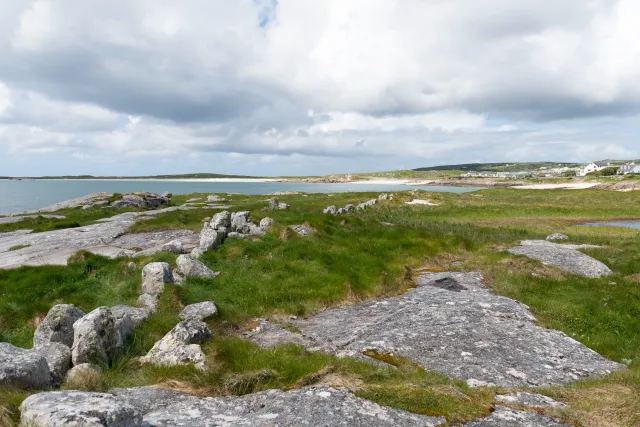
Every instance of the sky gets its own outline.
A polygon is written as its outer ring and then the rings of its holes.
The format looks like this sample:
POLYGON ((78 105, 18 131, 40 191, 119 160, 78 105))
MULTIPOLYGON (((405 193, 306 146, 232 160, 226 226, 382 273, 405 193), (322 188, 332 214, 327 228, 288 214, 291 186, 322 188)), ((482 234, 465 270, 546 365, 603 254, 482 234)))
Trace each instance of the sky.
POLYGON ((607 158, 623 159, 640 158, 640 2, 636 0, 95 0, 0 0, 0 176, 78 175, 143 175, 205 172, 250 175, 316 175, 418 168, 432 165, 480 162, 553 161, 582 162, 607 158))

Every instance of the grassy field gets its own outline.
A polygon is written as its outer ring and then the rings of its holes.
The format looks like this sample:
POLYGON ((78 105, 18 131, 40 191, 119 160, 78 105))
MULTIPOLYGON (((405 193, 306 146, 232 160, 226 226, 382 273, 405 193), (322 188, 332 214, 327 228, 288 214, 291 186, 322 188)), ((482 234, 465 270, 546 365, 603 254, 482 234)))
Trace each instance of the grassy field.
MULTIPOLYGON (((180 390, 207 396, 242 394, 275 387, 286 389, 319 383, 346 387, 373 401, 419 413, 445 416, 451 425, 486 415, 491 409, 493 395, 505 390, 491 388, 471 389, 464 384, 406 363, 396 368, 373 367, 365 363, 307 351, 291 345, 265 351, 237 337, 259 316, 275 320, 314 313, 323 309, 404 292, 416 271, 482 271, 486 283, 497 293, 520 300, 532 308, 541 325, 558 329, 606 356, 630 368, 602 379, 579 382, 570 386, 540 390, 569 404, 568 408, 549 412, 582 426, 632 426, 640 423, 640 232, 626 229, 582 227, 578 225, 589 220, 640 218, 640 194, 589 190, 530 190, 494 189, 460 195, 417 191, 396 194, 393 201, 383 202, 363 213, 334 217, 321 214, 323 207, 364 201, 378 194, 295 195, 278 197, 293 207, 285 211, 264 211, 264 197, 231 195, 232 210, 250 210, 255 221, 270 215, 277 223, 265 237, 251 241, 228 240, 220 250, 206 253, 201 260, 222 275, 215 279, 189 279, 184 286, 168 286, 161 300, 160 310, 137 330, 125 354, 104 369, 99 381, 85 384, 84 388, 94 390, 161 383, 180 390), (138 365, 136 358, 142 355, 177 322, 177 314, 185 304, 211 299, 216 302, 221 314, 209 322, 215 337, 203 346, 210 366, 204 373, 189 367, 171 368, 138 365), (601 279, 584 279, 502 251, 521 239, 543 238, 554 231, 570 235, 572 242, 600 244, 602 248, 589 250, 589 254, 609 265, 615 275, 601 279), (287 229, 288 225, 308 222, 317 232, 303 239, 287 229), (429 199, 440 206, 407 206, 403 202, 412 198, 429 199)), ((79 252, 66 267, 28 267, 0 272, 0 340, 29 348, 36 325, 53 303, 70 302, 87 311, 102 305, 134 304, 139 292, 141 267, 151 261, 166 261, 175 266, 175 255, 162 253, 136 261, 137 269, 128 269, 128 260, 111 260, 79 252)), ((152 231, 175 228, 201 229, 203 217, 212 216, 212 210, 197 209, 166 213, 134 225, 130 232, 152 231)), ((17 406, 29 392, 0 389, 0 426, 17 418, 17 406)), ((67 210, 65 221, 86 225, 97 218, 92 211, 67 210)), ((41 231, 54 227, 56 220, 38 219, 41 231)), ((191 196, 180 196, 172 202, 179 205, 191 196)))

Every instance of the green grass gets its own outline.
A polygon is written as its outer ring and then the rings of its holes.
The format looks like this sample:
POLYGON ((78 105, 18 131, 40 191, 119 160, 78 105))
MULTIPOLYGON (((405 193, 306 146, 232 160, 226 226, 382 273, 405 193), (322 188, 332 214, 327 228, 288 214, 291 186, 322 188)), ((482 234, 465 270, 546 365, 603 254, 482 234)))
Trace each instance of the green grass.
MULTIPOLYGON (((582 425, 635 425, 640 407, 640 331, 640 232, 625 229, 579 227, 581 221, 640 217, 640 194, 589 190, 559 190, 547 191, 496 189, 461 195, 418 191, 396 194, 393 201, 383 202, 363 213, 335 217, 320 214, 324 206, 362 202, 378 194, 295 195, 278 197, 293 207, 284 211, 265 211, 265 196, 231 196, 232 211, 249 210, 255 222, 268 215, 277 220, 273 229, 264 237, 250 241, 228 240, 220 250, 206 253, 201 261, 222 274, 215 279, 188 279, 184 286, 167 286, 158 311, 136 331, 126 352, 105 370, 96 389, 164 383, 178 389, 210 396, 249 393, 270 388, 288 389, 318 383, 347 386, 363 398, 422 414, 445 415, 450 423, 462 422, 488 414, 495 389, 472 390, 459 382, 409 366, 385 368, 319 353, 311 353, 292 345, 265 351, 236 337, 257 317, 277 318, 308 315, 325 308, 400 293, 410 284, 406 272, 421 267, 442 270, 481 271, 493 291, 519 300, 530 306, 542 325, 561 330, 609 358, 629 365, 629 370, 601 379, 542 390, 571 404, 569 408, 554 414, 582 425), (214 299, 221 313, 208 323, 216 336, 203 346, 210 368, 202 373, 190 367, 140 367, 135 360, 176 324, 178 311, 186 304, 214 299), (604 246, 587 252, 609 265, 615 274, 609 278, 587 279, 567 274, 528 259, 507 254, 501 250, 522 239, 543 238, 554 231, 568 234, 573 242, 592 243, 604 246), (317 232, 303 239, 286 227, 308 222, 317 232), (416 197, 440 203, 440 207, 406 206, 403 202, 416 197), (618 396, 615 404, 602 395, 618 396)), ((56 302, 72 303, 87 311, 102 305, 133 304, 139 293, 140 269, 128 269, 125 262, 81 253, 66 267, 30 267, 0 272, 0 340, 29 347, 36 322, 56 302)), ((184 228, 199 231, 204 218, 212 216, 217 210, 197 209, 162 214, 134 225, 129 232, 184 228)), ((0 404, 14 414, 24 392, 0 392, 0 404)), ((163 253, 136 261, 138 268, 153 260, 175 263, 175 255, 163 253)), ((75 211, 67 220, 82 222, 96 219, 75 216, 75 211)), ((174 197, 173 204, 181 204, 195 195, 174 197)))
POLYGON ((17 245, 9 248, 8 251, 16 251, 32 246, 30 245, 17 245))

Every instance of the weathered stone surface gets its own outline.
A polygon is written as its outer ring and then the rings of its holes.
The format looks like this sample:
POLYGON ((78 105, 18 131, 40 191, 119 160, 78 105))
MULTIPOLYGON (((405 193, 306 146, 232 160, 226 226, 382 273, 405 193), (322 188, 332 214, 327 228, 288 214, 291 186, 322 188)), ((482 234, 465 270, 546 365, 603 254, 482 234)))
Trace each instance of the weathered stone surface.
POLYGON ((38 266, 43 265, 66 265, 68 258, 80 250, 106 252, 105 247, 112 247, 117 249, 108 253, 118 254, 122 249, 126 254, 126 250, 141 249, 158 251, 163 243, 179 238, 186 245, 191 242, 197 245, 198 235, 188 230, 175 230, 149 233, 129 234, 124 234, 135 222, 146 219, 165 212, 193 209, 188 207, 179 206, 141 212, 127 212, 97 221, 96 224, 80 227, 36 233, 18 232, 0 233, 0 268, 14 268, 26 265, 38 266), (27 246, 19 251, 8 251, 14 246, 27 246))
MULTIPOLYGON (((131 321, 131 326, 136 329, 142 322, 148 318, 151 314, 150 310, 143 308, 134 307, 125 305, 118 305, 111 308, 111 310, 116 320, 116 327, 121 327, 124 318, 128 316, 131 321)), ((121 333, 127 335, 130 331, 125 330, 121 330, 121 333)))
POLYGON ((25 426, 60 427, 74 426, 83 427, 133 427, 141 425, 142 417, 133 407, 118 400, 110 394, 73 391, 56 391, 35 394, 25 399, 21 406, 21 424, 25 426))
POLYGON ((231 230, 236 232, 245 234, 249 232, 249 220, 250 212, 246 211, 241 212, 235 212, 231 214, 231 230))
POLYGON ((6 387, 11 386, 19 388, 44 388, 48 387, 52 384, 52 380, 49 367, 46 359, 40 353, 19 348, 7 343, 0 343, 0 387, 6 387))
POLYGON ((483 284, 480 273, 434 273, 421 276, 416 281, 417 287, 400 296, 354 306, 328 310, 306 319, 291 321, 316 347, 334 352, 351 351, 358 354, 367 351, 398 356, 411 360, 426 369, 439 371, 450 377, 465 380, 471 385, 493 384, 508 387, 565 384, 582 378, 603 375, 625 366, 609 361, 561 332, 542 328, 537 325, 527 306, 508 298, 492 294, 483 284), (438 286, 435 282, 448 278, 458 282, 457 291, 438 286))
POLYGON ((173 193, 168 192, 164 192, 161 196, 161 197, 171 199, 173 195, 171 194, 173 193))
POLYGON ((173 279, 172 276, 172 271, 170 265, 165 262, 153 262, 153 263, 146 264, 142 270, 142 293, 153 294, 159 295, 163 292, 165 283, 171 283, 173 279))
POLYGON ((378 199, 379 201, 388 200, 389 196, 388 194, 380 194, 378 197, 378 199))
POLYGON ((581 275, 585 277, 594 278, 611 275, 612 271, 603 263, 577 250, 580 249, 598 247, 590 245, 576 245, 558 244, 541 240, 535 241, 522 241, 520 245, 507 251, 516 255, 524 255, 528 257, 539 261, 546 265, 554 266, 570 273, 581 275))
POLYGON ((289 208, 291 206, 288 204, 279 202, 277 198, 273 198, 269 199, 269 209, 272 210, 285 210, 289 208))
POLYGON ((337 211, 336 206, 332 205, 327 207, 323 210, 323 214, 328 214, 335 215, 337 211))
POLYGON ((145 387, 127 388, 117 388, 109 390, 109 393, 115 395, 117 400, 133 407, 140 413, 144 415, 150 412, 156 411, 178 403, 197 403, 200 398, 176 391, 150 386, 145 387))
POLYGON ((465 427, 570 427, 570 424, 565 423, 550 417, 533 412, 524 412, 501 406, 496 406, 495 411, 491 413, 488 417, 475 421, 466 424, 465 427))
POLYGON ((144 423, 150 427, 171 426, 181 425, 193 427, 209 427, 213 425, 246 426, 265 426, 270 425, 283 427, 312 426, 365 426, 369 427, 402 426, 434 427, 444 423, 445 419, 413 414, 400 410, 384 407, 357 397, 347 391, 323 387, 310 387, 286 392, 278 390, 271 390, 239 397, 207 398, 196 400, 185 400, 144 415, 144 423))
POLYGON ((120 348, 123 341, 116 325, 116 319, 109 307, 99 307, 83 317, 74 324, 74 341, 72 349, 72 360, 74 365, 85 363, 92 363, 96 364, 109 363, 120 348))
POLYGON ((37 348, 31 350, 45 358, 50 372, 52 385, 57 386, 62 382, 67 372, 71 366, 71 349, 67 346, 58 342, 51 343, 45 344, 37 348))
POLYGON ((215 214, 209 223, 210 227, 217 230, 221 227, 230 228, 231 226, 231 215, 228 211, 224 211, 215 214))
POLYGON ((523 392, 510 393, 512 394, 496 395, 495 398, 497 401, 505 403, 516 404, 532 407, 542 407, 546 406, 551 407, 565 407, 566 404, 557 401, 547 396, 523 392))
POLYGON ((559 233, 553 233, 555 234, 548 235, 546 238, 547 242, 548 241, 569 240, 569 237, 563 234, 559 233))
POLYGON ((162 245, 162 251, 164 252, 168 252, 177 254, 181 254, 185 252, 185 250, 183 244, 180 240, 173 240, 171 241, 166 243, 162 245))
POLYGON ((202 250, 206 250, 217 249, 220 245, 222 241, 222 236, 214 229, 205 224, 200 234, 200 241, 199 246, 202 250))
POLYGON ((274 220, 273 219, 269 217, 265 217, 260 221, 259 226, 261 230, 266 231, 271 227, 274 222, 274 220))
POLYGON ((313 228, 309 226, 303 224, 301 225, 293 225, 289 226, 289 228, 296 232, 296 233, 302 237, 304 237, 314 232, 313 228))
POLYGON ((188 255, 180 255, 176 261, 178 267, 177 269, 178 273, 182 274, 187 277, 216 277, 218 274, 214 272, 204 265, 204 264, 188 255))
POLYGON ((172 276, 174 284, 178 285, 182 285, 184 284, 186 280, 184 276, 181 275, 175 270, 172 271, 172 276))
POLYGON ((101 371, 99 367, 90 363, 82 363, 73 367, 67 372, 65 380, 66 384, 73 387, 78 386, 94 383, 98 382, 101 371))
POLYGON ((356 210, 365 210, 365 209, 374 205, 377 203, 377 199, 372 199, 365 202, 361 203, 356 206, 356 210))
POLYGON ((219 197, 220 196, 213 194, 215 195, 209 195, 207 198, 207 202, 223 202, 227 200, 227 199, 219 197))
POLYGON ((159 301, 159 296, 156 294, 143 294, 138 298, 137 303, 150 310, 153 312, 157 310, 157 308, 159 301))
POLYGON ((198 259, 206 252, 204 249, 197 247, 192 250, 190 254, 190 257, 197 260, 198 259))
POLYGON ((227 237, 233 239, 246 240, 252 237, 252 236, 248 234, 244 234, 236 232, 230 232, 227 237))
POLYGON ((249 223, 249 229, 248 234, 252 236, 264 236, 267 232, 260 227, 252 223, 249 223))
POLYGON ((122 199, 112 202, 111 206, 117 209, 132 208, 144 208, 148 207, 147 203, 144 198, 138 195, 123 195, 122 199))
POLYGON ((61 343, 69 347, 73 346, 73 338, 74 334, 73 325, 77 320, 84 316, 83 312, 72 305, 66 304, 57 304, 50 309, 47 315, 38 326, 34 335, 34 347, 39 347, 51 343, 61 343))
POLYGON ((204 369, 205 365, 206 357, 198 344, 210 337, 211 333, 206 324, 201 321, 193 319, 188 319, 179 323, 159 341, 155 343, 151 350, 143 357, 139 359, 143 363, 150 363, 169 366, 184 365, 191 363, 199 369, 204 369))
POLYGON ((185 320, 189 319, 202 320, 214 315, 217 314, 217 308, 214 302, 210 301, 201 302, 189 305, 184 308, 179 315, 179 318, 185 320))

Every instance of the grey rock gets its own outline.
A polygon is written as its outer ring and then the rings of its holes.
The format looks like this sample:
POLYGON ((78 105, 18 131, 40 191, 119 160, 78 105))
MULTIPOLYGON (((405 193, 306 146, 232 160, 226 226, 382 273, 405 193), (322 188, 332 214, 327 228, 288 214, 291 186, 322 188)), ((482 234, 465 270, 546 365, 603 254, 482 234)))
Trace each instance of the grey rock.
POLYGON ((135 262, 129 262, 127 265, 128 268, 132 270, 135 270, 137 268, 137 264, 136 266, 135 262))
POLYGON ((290 322, 318 347, 334 352, 347 351, 358 353, 372 351, 382 354, 392 354, 411 360, 425 369, 438 371, 450 377, 466 381, 471 385, 495 385, 507 387, 561 385, 585 378, 605 375, 625 366, 608 360, 561 332, 538 327, 528 307, 514 300, 492 294, 483 284, 480 273, 434 273, 423 275, 416 280, 417 286, 400 296, 358 305, 324 311, 307 319, 290 322), (449 277, 459 283, 458 291, 446 289, 432 283, 449 277))
MULTIPOLYGON (((131 326, 135 329, 151 315, 151 311, 147 309, 143 308, 134 307, 125 305, 118 305, 111 308, 112 313, 116 320, 116 326, 118 327, 122 323, 124 318, 127 317, 131 320, 131 326)), ((121 330, 126 335, 131 331, 121 330)))
POLYGON ((364 210, 369 207, 374 205, 377 203, 377 199, 372 199, 365 202, 358 204, 355 209, 358 210, 364 210))
POLYGON ((93 205, 86 205, 82 207, 82 210, 89 210, 93 209, 93 205))
POLYGON ((214 315, 217 314, 217 308, 214 302, 210 301, 201 302, 189 305, 184 308, 179 315, 179 318, 185 320, 189 319, 202 320, 214 315))
POLYGON ((173 240, 169 242, 168 242, 163 245, 162 246, 162 251, 164 252, 168 252, 177 254, 181 254, 185 252, 183 244, 180 240, 173 240))
POLYGON ((518 392, 502 395, 496 395, 495 399, 500 402, 520 405, 532 407, 554 407, 558 408, 567 406, 566 404, 557 401, 549 397, 543 395, 524 392, 518 392))
POLYGON ((355 208, 356 207, 352 204, 348 204, 343 208, 342 208, 345 213, 347 213, 353 211, 355 208))
POLYGON ((246 211, 241 212, 235 212, 231 214, 231 230, 236 232, 245 234, 249 232, 249 220, 250 212, 246 211))
POLYGON ((444 418, 438 418, 413 414, 400 410, 384 407, 357 397, 348 391, 322 387, 309 387, 286 392, 279 390, 271 390, 238 397, 206 398, 195 401, 188 399, 144 415, 144 423, 150 427, 171 426, 209 427, 213 425, 254 426, 263 426, 270 425, 283 427, 306 426, 365 426, 369 427, 406 426, 434 427, 445 422, 444 418))
POLYGON ((197 247, 192 250, 190 254, 191 258, 198 260, 206 251, 204 249, 197 247))
POLYGON ((89 363, 82 363, 72 367, 66 374, 65 382, 69 385, 73 386, 78 385, 83 385, 98 380, 100 375, 101 371, 99 367, 93 364, 89 363))
POLYGON ((52 379, 47 361, 41 354, 16 347, 7 343, 0 343, 0 387, 35 388, 48 388, 52 383, 52 379))
POLYGON ((264 236, 267 232, 260 227, 252 223, 249 223, 249 230, 248 234, 252 236, 264 236))
POLYGON ((336 215, 340 215, 345 213, 344 208, 340 208, 336 211, 336 215))
POLYGON ((248 234, 244 234, 236 232, 230 232, 227 237, 233 239, 246 240, 252 237, 248 234))
POLYGON ((221 237, 216 230, 212 228, 205 224, 200 234, 200 242, 199 247, 203 250, 208 251, 206 250, 216 249, 220 246, 221 242, 221 237))
POLYGON ((199 261, 187 255, 180 255, 176 261, 178 267, 177 269, 178 273, 182 274, 187 277, 207 277, 212 278, 217 276, 218 274, 214 272, 207 267, 199 261))
POLYGON ((378 199, 379 201, 388 200, 389 196, 388 194, 380 194, 378 197, 378 199))
POLYGON ((465 427, 570 427, 570 424, 565 423, 550 417, 536 413, 520 411, 502 406, 496 406, 495 411, 485 418, 465 424, 465 427))
POLYGON ((269 217, 265 217, 260 221, 259 226, 261 230, 266 231, 271 228, 271 227, 274 222, 274 220, 273 219, 269 217))
POLYGON ((224 211, 215 214, 209 223, 209 226, 217 231, 220 227, 231 228, 231 215, 228 211, 224 211))
POLYGON ((172 272, 172 276, 174 284, 178 285, 182 285, 185 283, 186 279, 182 276, 175 270, 172 272))
POLYGON ((309 226, 302 224, 304 225, 293 225, 289 226, 289 228, 296 232, 296 233, 302 237, 304 237, 308 235, 313 233, 315 231, 310 227, 309 226))
POLYGON ((546 240, 549 241, 568 240, 569 240, 569 237, 563 234, 558 233, 554 233, 546 237, 546 240))
POLYGON ((115 256, 121 252, 136 249, 148 250, 154 248, 157 252, 163 243, 179 238, 185 244, 192 241, 194 246, 198 240, 198 235, 189 230, 175 230, 147 233, 125 234, 128 229, 138 221, 150 218, 162 213, 193 209, 188 207, 177 206, 141 212, 127 212, 99 220, 94 224, 80 227, 36 233, 17 232, 9 233, 0 233, 0 268, 15 268, 26 265, 34 266, 47 265, 66 265, 68 258, 80 250, 96 251, 102 253, 107 253, 106 247, 117 248, 109 251, 110 255, 115 256), (27 246, 19 251, 8 251, 15 246, 27 246))
POLYGON ((578 249, 598 247, 590 245, 576 245, 558 244, 542 240, 530 241, 521 241, 521 245, 508 250, 509 253, 517 255, 523 255, 541 262, 546 265, 550 265, 571 273, 590 278, 595 278, 612 275, 612 271, 603 263, 579 251, 578 249))
POLYGON ((118 352, 124 340, 120 334, 116 323, 116 319, 109 307, 99 307, 77 321, 74 325, 74 341, 72 349, 72 360, 74 365, 83 363, 108 364, 118 352))
POLYGON ((71 366, 71 349, 67 346, 58 342, 52 342, 54 343, 45 344, 32 350, 34 352, 44 357, 48 366, 50 372, 52 385, 57 386, 61 384, 67 372, 71 366))
POLYGON ((158 306, 159 300, 159 296, 156 294, 143 294, 138 298, 137 302, 144 307, 154 312, 156 311, 158 306))
POLYGON ((186 201, 186 203, 192 203, 200 201, 202 201, 202 199, 200 198, 191 198, 186 201))
POLYGON ((323 214, 328 214, 335 215, 337 212, 336 206, 332 205, 327 207, 323 210, 323 214))
POLYGON ((288 204, 279 202, 277 198, 273 198, 269 199, 269 209, 272 210, 285 210, 289 208, 291 206, 288 204))
POLYGON ((173 197, 172 193, 168 192, 164 192, 161 196, 161 197, 171 199, 173 197))
POLYGON ((143 357, 139 359, 143 363, 150 363, 169 366, 192 364, 197 368, 203 370, 205 367, 206 358, 199 344, 211 336, 211 333, 206 324, 201 321, 193 319, 188 319, 179 323, 159 341, 155 343, 151 350, 143 357))
MULTIPOLYGON (((255 344, 263 348, 272 348, 286 344, 295 344, 310 349, 317 350, 321 350, 324 348, 317 348, 315 343, 310 339, 301 334, 285 329, 280 325, 275 323, 270 322, 265 319, 260 318, 256 321, 260 324, 252 330, 245 332, 243 335, 255 344)), ((330 347, 327 351, 331 351, 330 347)))
POLYGON ((172 273, 170 265, 165 262, 153 262, 144 266, 142 270, 142 293, 153 294, 159 295, 163 292, 165 284, 172 282, 172 273))
POLYGON ((223 243, 227 236, 230 231, 230 227, 218 226, 216 230, 220 239, 221 243, 223 243))
POLYGON ((74 426, 83 427, 133 427, 141 425, 142 417, 133 407, 118 400, 110 394, 73 391, 56 391, 35 394, 24 400, 20 407, 21 413, 21 424, 25 426, 58 427, 74 426))
POLYGON ((162 409, 174 404, 183 402, 187 403, 191 402, 196 403, 200 398, 176 391, 152 386, 128 388, 117 388, 109 390, 109 393, 115 395, 116 399, 135 408, 139 413, 144 414, 162 409))
POLYGON ((214 195, 209 195, 207 198, 207 202, 223 202, 227 200, 227 199, 219 197, 220 196, 214 195))
POLYGON ((73 325, 77 320, 84 316, 83 312, 72 305, 66 304, 57 304, 50 309, 47 315, 38 326, 34 335, 34 347, 38 347, 46 345, 50 343, 60 343, 70 347, 73 345, 73 338, 74 334, 73 325))
POLYGON ((144 208, 148 207, 147 203, 143 197, 136 195, 123 195, 122 199, 112 202, 111 206, 117 209, 134 208, 144 208))

